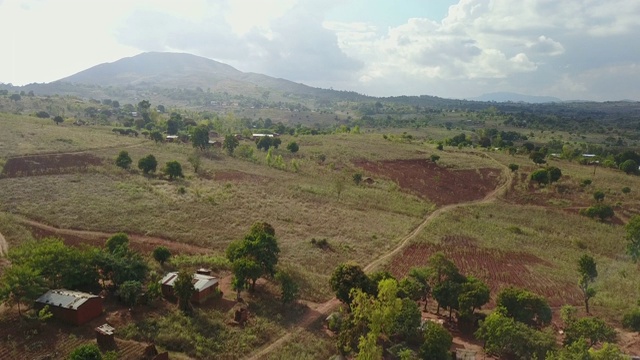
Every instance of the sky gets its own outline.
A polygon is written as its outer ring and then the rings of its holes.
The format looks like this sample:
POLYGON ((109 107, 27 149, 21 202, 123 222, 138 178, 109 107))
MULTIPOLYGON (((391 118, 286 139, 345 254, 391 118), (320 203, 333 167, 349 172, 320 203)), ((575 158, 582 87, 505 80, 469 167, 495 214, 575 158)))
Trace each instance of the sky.
POLYGON ((564 100, 640 100, 640 0, 264 0, 0 0, 0 82, 19 85, 54 81, 99 64, 149 51, 186 52, 226 63, 246 72, 256 72, 318 87, 354 91, 371 96, 430 95, 451 98, 470 98, 493 92, 512 92, 529 95, 554 96, 564 100))

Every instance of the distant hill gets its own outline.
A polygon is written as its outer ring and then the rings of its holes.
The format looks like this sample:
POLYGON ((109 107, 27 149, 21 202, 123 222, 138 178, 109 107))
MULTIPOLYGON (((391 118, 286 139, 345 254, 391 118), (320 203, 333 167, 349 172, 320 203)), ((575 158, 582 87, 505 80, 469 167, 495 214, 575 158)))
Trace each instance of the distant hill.
POLYGON ((493 93, 484 94, 478 97, 469 99, 470 100, 485 102, 516 102, 533 103, 531 104, 540 103, 545 103, 560 102, 564 101, 556 97, 544 96, 535 96, 506 92, 495 92, 493 93))

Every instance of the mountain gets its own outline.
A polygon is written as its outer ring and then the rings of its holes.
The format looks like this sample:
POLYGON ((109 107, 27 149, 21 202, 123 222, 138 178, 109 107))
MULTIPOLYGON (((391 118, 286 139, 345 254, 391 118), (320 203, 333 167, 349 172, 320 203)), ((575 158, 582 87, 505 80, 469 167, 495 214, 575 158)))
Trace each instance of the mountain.
POLYGON ((470 100, 485 102, 516 102, 533 103, 531 104, 540 103, 550 103, 554 102, 558 103, 564 101, 558 98, 547 96, 534 96, 514 93, 506 92, 495 92, 493 93, 484 94, 478 97, 469 99, 470 100))
POLYGON ((248 73, 242 72, 229 65, 209 59, 185 53, 147 52, 131 57, 121 59, 111 63, 106 63, 98 65, 57 81, 56 82, 107 87, 146 88, 156 87, 178 89, 209 89, 213 91, 224 91, 236 89, 245 91, 249 88, 261 87, 265 90, 271 90, 316 96, 327 91, 287 80, 254 73, 248 73))

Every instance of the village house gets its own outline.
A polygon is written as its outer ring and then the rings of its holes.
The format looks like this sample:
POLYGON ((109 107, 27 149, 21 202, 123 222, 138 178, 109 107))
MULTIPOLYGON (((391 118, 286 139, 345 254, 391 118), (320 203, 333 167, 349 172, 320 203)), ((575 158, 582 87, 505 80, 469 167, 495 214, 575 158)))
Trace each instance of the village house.
MULTIPOLYGON (((196 291, 194 293, 191 298, 192 303, 200 304, 204 303, 207 299, 215 294, 218 287, 218 279, 210 275, 210 270, 206 269, 200 269, 195 273, 193 275, 193 284, 196 291)), ((178 276, 178 272, 170 272, 164 276, 160 282, 161 284, 162 292, 165 297, 174 297, 173 288, 176 280, 178 276)))
POLYGON ((103 302, 101 297, 96 295, 81 292, 61 289, 51 290, 41 296, 36 300, 35 307, 38 311, 48 305, 50 311, 54 317, 63 321, 76 325, 81 325, 101 315, 103 311, 103 302))

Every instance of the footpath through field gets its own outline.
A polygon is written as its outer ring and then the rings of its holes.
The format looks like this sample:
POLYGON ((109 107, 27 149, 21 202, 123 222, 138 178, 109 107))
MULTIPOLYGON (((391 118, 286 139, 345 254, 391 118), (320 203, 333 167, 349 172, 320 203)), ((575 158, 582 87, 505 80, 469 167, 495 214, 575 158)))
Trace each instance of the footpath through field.
MULTIPOLYGON (((436 218, 442 214, 456 208, 470 206, 490 202, 497 199, 498 194, 510 187, 513 180, 512 174, 508 167, 502 164, 489 155, 479 153, 478 155, 487 157, 503 169, 502 173, 505 179, 502 184, 486 195, 483 199, 454 204, 446 205, 427 215, 423 221, 412 231, 401 239, 397 247, 379 257, 364 267, 364 272, 370 272, 374 270, 387 260, 400 253, 409 243, 414 238, 431 222, 436 218)), ((332 298, 326 302, 321 304, 307 313, 295 327, 278 339, 250 356, 246 359, 253 360, 264 359, 271 352, 284 344, 295 335, 306 329, 318 320, 327 316, 333 312, 340 306, 341 302, 336 298, 332 298)))

